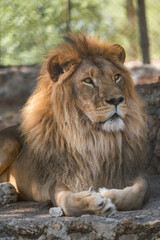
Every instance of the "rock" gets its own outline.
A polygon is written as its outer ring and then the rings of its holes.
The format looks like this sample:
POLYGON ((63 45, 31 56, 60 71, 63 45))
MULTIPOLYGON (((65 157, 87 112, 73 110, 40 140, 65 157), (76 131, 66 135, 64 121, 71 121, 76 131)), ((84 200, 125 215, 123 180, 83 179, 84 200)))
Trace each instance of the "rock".
POLYGON ((160 196, 159 192, 160 186, 160 179, 159 174, 151 177, 150 181, 151 189, 151 196, 149 201, 142 210, 121 212, 116 212, 107 218, 103 217, 87 215, 83 215, 80 217, 52 217, 49 215, 50 203, 20 202, 5 205, 1 207, 0 214, 1 215, 0 222, 0 239, 21 240, 25 239, 26 240, 32 239, 37 240, 50 240, 54 239, 65 240, 158 240, 160 237, 160 196))
POLYGON ((28 67, 24 66, 19 66, 21 67, 12 67, 0 68, 0 105, 4 105, 8 104, 12 105, 12 106, 16 104, 16 105, 21 106, 26 100, 33 90, 34 86, 35 86, 36 82, 35 80, 38 74, 39 68, 40 67, 32 66, 28 67))
POLYGON ((132 74, 134 83, 136 85, 142 84, 146 84, 155 83, 159 81, 160 73, 160 68, 158 68, 154 66, 147 64, 143 64, 145 65, 131 67, 130 70, 132 74))
POLYGON ((120 238, 119 236, 119 240, 138 240, 138 238, 136 234, 130 234, 126 235, 122 235, 120 238))
POLYGON ((53 217, 60 217, 64 215, 63 210, 59 207, 53 207, 49 209, 49 214, 53 217))
POLYGON ((148 135, 149 145, 148 145, 150 149, 148 155, 148 162, 149 166, 148 171, 150 173, 160 173, 160 144, 159 140, 160 136, 160 90, 160 82, 158 82, 153 84, 137 85, 136 88, 138 92, 144 100, 146 104, 146 108, 148 116, 148 135))

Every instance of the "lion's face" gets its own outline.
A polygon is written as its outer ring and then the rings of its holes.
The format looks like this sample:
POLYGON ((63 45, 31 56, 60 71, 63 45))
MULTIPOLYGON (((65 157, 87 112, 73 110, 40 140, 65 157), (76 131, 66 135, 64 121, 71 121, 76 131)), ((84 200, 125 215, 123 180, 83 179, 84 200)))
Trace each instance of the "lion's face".
POLYGON ((127 108, 126 105, 125 96, 123 92, 124 88, 124 81, 123 76, 117 68, 110 62, 102 57, 95 57, 94 62, 89 60, 83 60, 78 68, 71 78, 71 82, 73 89, 73 95, 74 93, 77 108, 81 111, 82 117, 87 118, 92 122, 90 123, 100 126, 103 130, 110 131, 123 130, 125 126, 124 120, 125 118, 127 108))

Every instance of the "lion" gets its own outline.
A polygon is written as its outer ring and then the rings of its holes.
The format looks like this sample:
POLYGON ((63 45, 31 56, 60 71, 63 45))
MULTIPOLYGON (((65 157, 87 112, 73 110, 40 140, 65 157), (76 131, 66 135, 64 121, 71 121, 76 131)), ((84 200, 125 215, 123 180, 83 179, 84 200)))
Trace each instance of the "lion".
POLYGON ((22 119, 20 126, 15 126, 2 130, 0 134, 0 191, 2 193, 1 205, 19 199, 41 202, 51 201, 53 205, 61 208, 66 216, 79 216, 83 214, 92 214, 106 216, 115 209, 120 210, 126 210, 141 209, 149 197, 149 185, 144 171, 145 151, 147 133, 145 121, 144 104, 135 91, 130 72, 124 65, 125 57, 125 50, 118 44, 111 45, 94 37, 89 37, 84 34, 69 34, 63 42, 53 48, 42 66, 35 90, 21 111, 22 119))

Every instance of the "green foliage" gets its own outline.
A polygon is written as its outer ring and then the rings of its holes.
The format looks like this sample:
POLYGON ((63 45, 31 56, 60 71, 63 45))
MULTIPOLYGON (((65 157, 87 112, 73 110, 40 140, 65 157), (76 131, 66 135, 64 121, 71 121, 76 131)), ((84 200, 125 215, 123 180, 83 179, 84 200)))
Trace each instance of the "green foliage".
POLYGON ((160 0, 156 0, 152 1, 147 0, 146 5, 146 12, 148 28, 149 33, 150 45, 150 51, 152 58, 156 59, 160 59, 160 23, 160 0))
MULTIPOLYGON (((1 0, 0 11, 0 20, 1 24, 0 29, 0 45, 0 65, 20 65, 40 63, 50 48, 60 40, 61 36, 66 33, 66 0, 56 0, 52 1, 48 0, 29 0, 25 1, 15 0, 1 0)), ((94 33, 108 41, 121 44, 126 50, 130 59, 139 57, 138 30, 137 19, 133 25, 129 25, 126 12, 126 0, 71 0, 71 5, 70 26, 73 31, 83 31, 92 35, 94 33)), ((160 24, 160 20, 159 16, 160 6, 159 0, 150 1, 146 0, 147 4, 147 17, 149 28, 149 34, 151 41, 151 53, 153 58, 158 57, 158 50, 160 42, 160 35, 157 34, 157 30, 160 24), (155 44, 155 35, 156 37, 157 44, 155 44)), ((134 7, 136 10, 136 1, 134 1, 134 7)))
POLYGON ((58 38, 57 23, 62 21, 60 17, 63 11, 60 2, 54 1, 51 5, 51 1, 47 0, 43 1, 31 0, 24 1, 16 0, 2 0, 1 8, 0 21, 2 22, 0 32, 1 30, 1 64, 7 65, 8 64, 16 65, 27 64, 33 64, 41 61, 44 55, 50 47, 58 38))

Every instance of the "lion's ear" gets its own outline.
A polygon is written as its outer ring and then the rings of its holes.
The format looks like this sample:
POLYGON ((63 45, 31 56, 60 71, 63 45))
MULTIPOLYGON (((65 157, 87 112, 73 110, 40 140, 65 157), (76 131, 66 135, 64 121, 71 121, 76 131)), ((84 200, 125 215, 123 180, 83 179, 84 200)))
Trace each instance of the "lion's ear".
POLYGON ((125 61, 126 54, 124 48, 117 44, 113 44, 115 45, 112 45, 110 50, 111 52, 111 54, 115 55, 118 59, 120 62, 124 63, 125 61))
POLYGON ((47 69, 51 78, 53 81, 57 81, 59 77, 59 75, 64 73, 64 70, 59 61, 58 56, 53 56, 55 57, 50 58, 47 65, 47 69))

